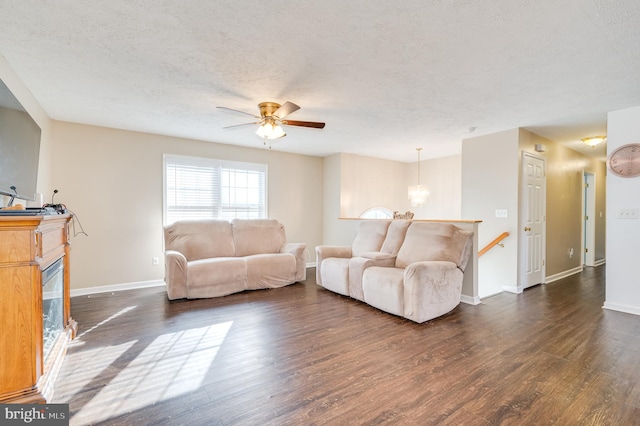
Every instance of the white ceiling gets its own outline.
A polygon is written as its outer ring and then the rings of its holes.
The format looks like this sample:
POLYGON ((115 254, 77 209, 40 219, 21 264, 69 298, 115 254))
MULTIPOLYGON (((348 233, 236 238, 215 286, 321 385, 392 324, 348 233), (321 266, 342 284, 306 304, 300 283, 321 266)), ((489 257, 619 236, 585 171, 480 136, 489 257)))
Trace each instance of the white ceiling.
MULTIPOLYGON (((53 119, 254 147, 263 146, 252 126, 222 130, 223 126, 244 123, 247 119, 214 108, 224 106, 257 114, 259 101, 292 101, 302 107, 290 119, 327 122, 325 130, 287 127, 288 136, 273 143, 273 149, 319 156, 345 152, 408 162, 417 160, 415 148, 422 147, 422 159, 460 153, 461 139, 521 127, 581 150, 580 138, 606 132, 606 112, 640 105, 640 3, 636 0, 512 0, 478 1, 406 0, 399 2, 372 0, 324 1, 100 0, 0 0, 0 52, 53 119)), ((588 153, 604 156, 605 148, 587 149, 588 153)))

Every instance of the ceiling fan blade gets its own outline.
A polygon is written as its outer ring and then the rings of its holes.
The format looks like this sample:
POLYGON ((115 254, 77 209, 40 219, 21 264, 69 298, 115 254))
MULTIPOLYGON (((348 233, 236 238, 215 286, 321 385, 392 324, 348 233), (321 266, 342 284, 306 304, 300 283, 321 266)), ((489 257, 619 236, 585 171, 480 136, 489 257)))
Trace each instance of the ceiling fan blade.
POLYGON ((301 121, 285 120, 287 121, 282 121, 282 124, 287 125, 306 127, 322 129, 325 127, 325 123, 319 122, 301 121))
POLYGON ((221 109, 227 112, 236 113, 244 115, 249 116, 260 119, 261 117, 258 116, 253 114, 238 110, 233 109, 231 108, 218 106, 215 108, 221 109))
POLYGON ((277 109, 273 114, 274 115, 281 119, 282 119, 292 113, 300 109, 300 107, 292 102, 287 101, 277 109))
POLYGON ((258 121, 259 122, 253 122, 240 124, 227 126, 223 127, 223 129, 226 129, 231 128, 244 126, 251 125, 258 125, 262 123, 258 121))

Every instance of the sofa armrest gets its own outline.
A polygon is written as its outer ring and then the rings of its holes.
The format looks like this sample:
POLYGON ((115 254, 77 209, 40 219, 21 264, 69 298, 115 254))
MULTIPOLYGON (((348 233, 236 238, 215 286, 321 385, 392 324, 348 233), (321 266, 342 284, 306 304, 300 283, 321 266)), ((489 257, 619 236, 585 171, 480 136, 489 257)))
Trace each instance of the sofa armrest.
POLYGON ((167 295, 170 300, 178 299, 187 297, 187 261, 185 256, 180 252, 172 250, 167 250, 165 253, 165 282, 167 289, 167 295))
POLYGON ((296 272, 295 281, 298 282, 306 280, 306 264, 305 259, 306 243, 285 243, 280 250, 281 253, 289 253, 294 255, 296 260, 296 272))
POLYGON ((404 273, 404 317, 420 323, 444 314, 450 311, 460 303, 463 277, 463 273, 454 262, 446 261, 424 261, 413 263, 407 266, 404 273))
POLYGON ((323 246, 316 246, 316 282, 318 285, 322 285, 321 269, 323 260, 329 258, 352 258, 352 250, 351 246, 331 246, 325 245, 323 246))

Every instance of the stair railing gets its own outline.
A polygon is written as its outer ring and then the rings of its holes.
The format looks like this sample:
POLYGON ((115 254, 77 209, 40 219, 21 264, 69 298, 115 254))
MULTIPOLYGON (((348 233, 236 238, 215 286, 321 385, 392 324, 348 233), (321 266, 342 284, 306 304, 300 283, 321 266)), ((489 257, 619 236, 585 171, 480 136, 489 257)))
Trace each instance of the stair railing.
POLYGON ((501 247, 505 247, 503 246, 505 245, 500 242, 510 235, 510 233, 508 232, 504 232, 501 234, 482 249, 478 252, 478 257, 482 256, 484 254, 497 245, 501 247))

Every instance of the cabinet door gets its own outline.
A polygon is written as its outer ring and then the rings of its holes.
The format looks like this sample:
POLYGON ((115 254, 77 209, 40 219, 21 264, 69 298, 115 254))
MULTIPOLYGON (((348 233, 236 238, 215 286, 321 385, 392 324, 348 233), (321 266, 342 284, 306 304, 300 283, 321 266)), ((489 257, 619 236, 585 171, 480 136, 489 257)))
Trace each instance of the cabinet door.
POLYGON ((25 265, 12 267, 0 266, 0 283, 2 295, 0 299, 0 324, 2 324, 2 331, 0 335, 0 384, 0 400, 4 396, 17 392, 30 389, 35 383, 36 378, 35 363, 34 309, 35 298, 33 293, 32 278, 33 267, 25 265))

